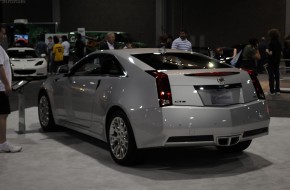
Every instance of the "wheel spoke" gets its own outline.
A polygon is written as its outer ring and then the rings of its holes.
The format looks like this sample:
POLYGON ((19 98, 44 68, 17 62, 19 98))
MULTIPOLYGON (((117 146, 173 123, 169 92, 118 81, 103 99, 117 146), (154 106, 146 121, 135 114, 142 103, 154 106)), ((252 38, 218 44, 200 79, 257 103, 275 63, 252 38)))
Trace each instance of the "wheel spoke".
POLYGON ((39 108, 40 120, 42 121, 40 121, 43 126, 47 126, 49 122, 49 107, 47 98, 44 96, 43 95, 40 99, 39 108))
POLYGON ((128 133, 126 124, 123 119, 124 118, 119 117, 115 117, 112 121, 110 126, 109 135, 111 149, 114 156, 118 159, 122 159, 126 156, 128 149, 129 141, 128 137, 128 133))

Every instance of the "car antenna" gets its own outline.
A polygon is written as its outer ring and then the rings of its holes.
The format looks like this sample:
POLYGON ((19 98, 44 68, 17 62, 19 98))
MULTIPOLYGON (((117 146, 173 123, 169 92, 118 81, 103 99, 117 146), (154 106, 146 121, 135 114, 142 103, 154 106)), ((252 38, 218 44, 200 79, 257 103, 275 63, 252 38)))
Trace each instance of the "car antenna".
POLYGON ((167 53, 166 52, 165 46, 163 46, 159 48, 159 53, 163 54, 167 53))

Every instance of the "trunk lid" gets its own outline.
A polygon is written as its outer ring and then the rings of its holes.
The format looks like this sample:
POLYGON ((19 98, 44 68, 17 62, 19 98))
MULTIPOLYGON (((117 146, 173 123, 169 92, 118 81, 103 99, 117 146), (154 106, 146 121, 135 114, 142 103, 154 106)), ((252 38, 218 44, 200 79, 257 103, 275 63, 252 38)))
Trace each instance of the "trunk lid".
POLYGON ((231 69, 208 69, 186 70, 177 70, 161 71, 167 74, 169 79, 172 96, 172 101, 173 105, 196 106, 225 106, 237 104, 241 104, 253 101, 258 99, 255 89, 250 76, 246 71, 235 69, 229 68, 231 69))

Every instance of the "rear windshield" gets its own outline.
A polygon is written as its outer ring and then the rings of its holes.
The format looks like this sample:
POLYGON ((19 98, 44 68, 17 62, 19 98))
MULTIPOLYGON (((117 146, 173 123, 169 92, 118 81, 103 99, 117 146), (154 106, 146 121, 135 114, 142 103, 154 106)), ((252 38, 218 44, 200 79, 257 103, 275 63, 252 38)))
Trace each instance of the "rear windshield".
POLYGON ((8 52, 7 52, 9 57, 12 58, 37 58, 36 52, 33 50, 19 50, 21 51, 17 50, 8 50, 8 52))
POLYGON ((208 57, 196 54, 182 53, 168 53, 162 54, 149 53, 145 54, 139 54, 131 55, 138 59, 157 70, 174 70, 195 69, 205 69, 224 68, 228 68, 233 67, 227 64, 219 63, 219 61, 208 57))

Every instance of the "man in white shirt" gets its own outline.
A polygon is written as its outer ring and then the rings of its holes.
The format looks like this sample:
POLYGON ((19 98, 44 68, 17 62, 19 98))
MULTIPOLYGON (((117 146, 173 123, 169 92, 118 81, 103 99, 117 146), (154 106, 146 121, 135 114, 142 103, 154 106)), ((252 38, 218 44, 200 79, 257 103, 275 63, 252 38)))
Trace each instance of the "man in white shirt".
POLYGON ((118 48, 115 43, 115 33, 113 32, 108 32, 106 36, 106 41, 101 44, 99 48, 101 50, 109 50, 118 49, 118 48))
POLYGON ((62 44, 64 48, 64 55, 63 53, 64 58, 63 61, 64 59, 64 64, 68 64, 69 62, 69 58, 70 44, 68 41, 68 39, 66 35, 63 35, 62 38, 62 44))
MULTIPOLYGON (((4 49, 0 46, 0 106, 0 153, 5 152, 20 152, 22 148, 21 146, 16 146, 11 144, 7 142, 6 136, 7 120, 8 114, 10 114, 10 104, 8 96, 11 94, 12 90, 11 86, 12 80, 11 68, 9 58, 7 54, 4 49)), ((0 26, 0 42, 2 39, 6 32, 4 27, 0 26)))
POLYGON ((192 45, 190 41, 188 41, 186 37, 187 37, 187 33, 185 31, 181 30, 179 36, 179 38, 176 38, 172 43, 171 49, 176 49, 188 51, 192 51, 192 45))

